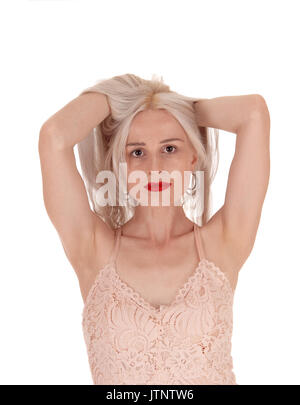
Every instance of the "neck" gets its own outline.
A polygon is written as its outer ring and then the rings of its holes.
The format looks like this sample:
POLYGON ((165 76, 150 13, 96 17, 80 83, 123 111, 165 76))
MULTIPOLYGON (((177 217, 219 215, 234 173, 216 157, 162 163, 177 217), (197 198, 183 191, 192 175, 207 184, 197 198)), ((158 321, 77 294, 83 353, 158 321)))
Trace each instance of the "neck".
POLYGON ((193 223, 186 217, 182 206, 174 207, 161 207, 140 206, 136 207, 134 217, 124 225, 122 235, 150 240, 154 246, 165 246, 171 238, 175 238, 192 231, 193 229, 193 223))

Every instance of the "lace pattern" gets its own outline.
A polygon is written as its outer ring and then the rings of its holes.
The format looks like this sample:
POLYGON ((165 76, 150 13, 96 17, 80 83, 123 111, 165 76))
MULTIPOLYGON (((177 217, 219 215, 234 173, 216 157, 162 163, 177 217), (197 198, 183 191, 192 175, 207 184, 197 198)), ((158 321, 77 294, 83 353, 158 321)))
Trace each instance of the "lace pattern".
POLYGON ((91 372, 94 384, 167 384, 207 385, 214 384, 236 384, 231 354, 232 316, 234 294, 227 276, 214 263, 202 258, 194 272, 178 292, 172 303, 155 307, 147 302, 117 275, 114 263, 110 263, 100 270, 87 296, 82 314, 82 324, 91 372))

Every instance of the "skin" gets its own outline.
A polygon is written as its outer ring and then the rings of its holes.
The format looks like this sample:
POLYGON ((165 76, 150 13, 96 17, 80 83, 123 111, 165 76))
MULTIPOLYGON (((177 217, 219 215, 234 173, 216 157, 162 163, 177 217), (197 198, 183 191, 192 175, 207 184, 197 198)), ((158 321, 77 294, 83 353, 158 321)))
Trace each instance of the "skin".
MULTIPOLYGON (((152 170, 163 170, 169 173, 176 169, 180 172, 183 180, 185 170, 194 171, 197 160, 197 155, 183 129, 176 119, 166 111, 162 110, 148 110, 138 114, 133 121, 128 138, 127 143, 145 143, 145 146, 128 146, 126 149, 126 159, 128 170, 128 177, 133 170, 141 170, 146 174, 149 182, 152 170), (162 140, 176 138, 181 139, 162 143, 162 140)), ((191 222, 187 219, 181 206, 175 206, 171 203, 170 206, 162 206, 160 197, 160 206, 137 206, 134 217, 123 226, 123 234, 141 238, 148 240, 149 247, 158 247, 163 248, 167 246, 171 238, 191 230, 191 222)), ((170 202, 174 201, 174 186, 172 185, 170 189, 170 202)), ((126 183, 129 191, 135 185, 132 183, 126 183)), ((164 191, 159 192, 161 198, 164 191)), ((154 193, 148 190, 148 194, 154 193)), ((173 185, 173 178, 170 179, 173 185)), ((179 196, 175 194, 175 199, 179 196)))
MULTIPOLYGON (((226 275, 234 291, 239 271, 249 255, 254 244, 269 178, 269 141, 270 119, 264 98, 257 95, 199 99, 195 106, 196 115, 199 125, 222 129, 236 134, 236 151, 230 168, 224 204, 201 229, 205 257, 217 265, 226 275)), ((83 138, 89 130, 110 113, 109 106, 104 95, 89 93, 75 99, 58 112, 42 127, 39 143, 45 206, 62 242, 65 252, 78 277, 81 292, 84 302, 98 272, 108 261, 114 246, 115 233, 90 209, 82 178, 77 171, 72 147, 83 138)), ((194 271, 199 260, 194 242, 193 223, 185 217, 182 207, 144 207, 138 206, 134 217, 123 226, 119 254, 117 260, 117 271, 120 277, 153 306, 161 304, 168 305, 175 297, 179 289, 194 271)), ((128 165, 128 174, 133 170, 144 170, 150 180, 150 170, 181 170, 194 170, 197 157, 183 129, 174 117, 166 111, 151 110, 140 113, 134 118, 127 142, 144 142, 145 146, 134 146, 126 149, 126 161, 128 165), (177 137, 185 142, 174 141, 161 144, 162 139, 177 137), (130 152, 142 150, 142 157, 131 157, 130 152), (178 148, 174 154, 172 145, 178 148)), ((128 191, 134 185, 128 182, 128 191)))
MULTIPOLYGON (((137 206, 134 217, 123 226, 120 250, 117 262, 118 275, 154 306, 160 303, 168 304, 174 297, 175 293, 195 269, 198 261, 193 236, 193 223, 187 219, 181 206, 162 206, 160 198, 160 206, 137 206)), ((128 177, 133 170, 142 170, 146 174, 149 182, 152 170, 164 170, 170 173, 175 169, 181 172, 182 178, 185 170, 194 171, 197 160, 197 155, 183 129, 176 119, 166 111, 148 110, 138 114, 133 121, 127 143, 146 143, 142 146, 127 146, 126 151, 126 159, 128 170, 128 177), (161 143, 164 139, 179 138, 170 142, 161 143)), ((170 187, 170 202, 174 201, 174 186, 170 187)), ((127 186, 129 191, 135 185, 129 182, 127 186)))

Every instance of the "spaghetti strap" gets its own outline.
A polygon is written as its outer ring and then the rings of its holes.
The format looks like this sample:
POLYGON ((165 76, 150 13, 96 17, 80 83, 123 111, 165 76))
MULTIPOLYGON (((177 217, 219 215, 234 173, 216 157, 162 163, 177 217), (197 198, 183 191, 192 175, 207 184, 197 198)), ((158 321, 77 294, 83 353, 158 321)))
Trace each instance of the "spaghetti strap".
POLYGON ((197 224, 194 223, 194 234, 197 248, 199 259, 200 262, 204 257, 204 251, 202 242, 202 238, 200 228, 197 224))
POLYGON ((115 263, 115 259, 116 260, 119 248, 121 235, 121 227, 120 227, 115 230, 115 241, 113 251, 110 258, 109 263, 115 263))
MULTIPOLYGON (((204 252, 201 233, 200 227, 198 225, 194 223, 194 235, 197 249, 199 258, 199 262, 203 257, 204 259, 204 252)), ((110 258, 109 263, 115 263, 119 249, 122 230, 122 228, 120 227, 116 229, 115 241, 113 251, 110 258)))

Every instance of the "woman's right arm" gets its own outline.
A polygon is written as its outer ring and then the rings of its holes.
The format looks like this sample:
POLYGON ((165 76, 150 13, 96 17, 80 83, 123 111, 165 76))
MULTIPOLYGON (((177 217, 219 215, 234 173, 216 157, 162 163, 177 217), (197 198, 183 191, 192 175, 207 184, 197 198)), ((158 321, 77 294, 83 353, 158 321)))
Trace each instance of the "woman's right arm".
MULTIPOLYGON (((66 105, 47 120, 43 125, 41 129, 41 134, 46 132, 49 134, 50 130, 60 148, 64 148, 73 147, 87 136, 92 130, 95 127, 107 117, 111 112, 108 100, 105 94, 94 92, 88 92, 77 97, 66 105)), ((46 139, 50 136, 46 135, 46 139)))
POLYGON ((46 210, 51 221, 59 234, 65 252, 72 265, 79 265, 85 261, 87 257, 94 255, 96 229, 100 231, 97 235, 103 243, 104 249, 107 248, 108 238, 113 239, 114 234, 110 227, 91 210, 83 180, 77 169, 73 147, 83 139, 102 121, 110 114, 110 107, 104 94, 93 92, 81 94, 48 119, 41 127, 38 146, 41 166, 43 186, 43 196, 46 210))

